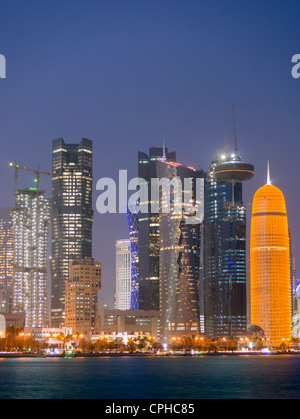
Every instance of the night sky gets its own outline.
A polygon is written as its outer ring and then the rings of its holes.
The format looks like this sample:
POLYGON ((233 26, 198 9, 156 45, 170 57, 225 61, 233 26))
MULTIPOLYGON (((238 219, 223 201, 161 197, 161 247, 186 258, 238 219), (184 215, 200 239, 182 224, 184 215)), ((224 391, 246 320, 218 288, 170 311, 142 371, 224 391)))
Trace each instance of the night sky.
MULTIPOLYGON (((0 51, 7 59, 7 79, 0 79, 0 179, 1 207, 13 205, 14 175, 7 163, 15 160, 22 165, 35 168, 40 164, 43 171, 51 171, 51 151, 53 138, 63 137, 67 143, 79 143, 84 136, 94 141, 94 203, 99 193, 95 189, 97 180, 103 177, 118 179, 119 170, 128 169, 130 178, 137 176, 137 151, 146 151, 152 146, 161 146, 164 138, 169 151, 177 150, 177 160, 181 163, 206 170, 216 150, 223 147, 225 134, 233 146, 232 104, 235 104, 237 132, 241 157, 255 165, 256 177, 244 185, 244 198, 250 216, 252 198, 256 190, 266 183, 266 160, 270 160, 272 183, 282 190, 286 198, 290 228, 298 260, 300 259, 299 194, 300 120, 299 115, 300 79, 291 78, 292 56, 300 52, 300 1, 154 0, 0 0, 0 51)), ((103 263, 103 297, 108 304, 112 304, 115 284, 115 240, 128 237, 127 220, 125 215, 100 215, 95 211, 94 234, 94 258, 103 263)), ((23 174, 19 186, 33 186, 33 175, 23 174)), ((51 180, 43 177, 41 185, 51 196, 51 180)))

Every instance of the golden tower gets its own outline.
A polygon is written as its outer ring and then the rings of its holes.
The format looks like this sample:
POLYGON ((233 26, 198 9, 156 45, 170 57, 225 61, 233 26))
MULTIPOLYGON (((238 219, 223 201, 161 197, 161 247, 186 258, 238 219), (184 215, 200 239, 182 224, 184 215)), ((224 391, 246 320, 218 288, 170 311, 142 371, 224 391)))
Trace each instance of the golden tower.
POLYGON ((264 330, 266 338, 270 340, 270 345, 277 347, 283 342, 287 343, 291 338, 291 301, 290 278, 290 255, 288 221, 284 195, 281 190, 271 184, 268 164, 268 179, 267 184, 258 190, 254 197, 252 211, 250 253, 251 285, 251 323, 260 327, 264 330))

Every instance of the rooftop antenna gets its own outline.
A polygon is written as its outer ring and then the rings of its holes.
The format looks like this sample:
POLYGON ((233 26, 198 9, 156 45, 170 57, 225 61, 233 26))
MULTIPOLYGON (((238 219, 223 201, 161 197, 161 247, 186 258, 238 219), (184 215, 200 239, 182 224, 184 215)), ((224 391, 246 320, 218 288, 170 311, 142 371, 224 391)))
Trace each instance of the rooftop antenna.
POLYGON ((270 165, 268 160, 267 165, 267 185, 271 185, 270 172, 270 165))
POLYGON ((238 148, 237 137, 236 130, 235 113, 235 107, 233 103, 233 121, 234 137, 234 146, 235 152, 237 155, 239 151, 238 148))
POLYGON ((165 142, 165 138, 163 141, 163 157, 162 159, 165 163, 167 160, 166 153, 165 142))

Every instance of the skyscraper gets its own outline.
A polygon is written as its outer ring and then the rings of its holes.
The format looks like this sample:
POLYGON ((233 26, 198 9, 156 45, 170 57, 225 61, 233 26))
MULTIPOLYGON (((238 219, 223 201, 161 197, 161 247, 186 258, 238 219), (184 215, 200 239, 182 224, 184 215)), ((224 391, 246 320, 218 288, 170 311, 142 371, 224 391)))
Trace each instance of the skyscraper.
POLYGON ((251 228, 250 260, 251 274, 251 323, 264 329, 265 337, 270 340, 270 344, 277 347, 283 342, 291 338, 291 311, 290 250, 288 220, 284 195, 281 190, 271 184, 269 174, 267 184, 256 192, 253 200, 251 228))
POLYGON ((12 214, 12 208, 1 208, 0 211, 0 286, 8 287, 12 287, 13 273, 13 258, 14 254, 13 249, 13 237, 12 214))
POLYGON ((92 258, 92 230, 93 220, 92 197, 92 141, 83 138, 80 144, 66 144, 63 139, 58 139, 53 141, 53 162, 52 195, 53 204, 52 215, 52 256, 51 265, 52 287, 52 302, 51 307, 52 327, 58 327, 64 325, 65 309, 65 283, 68 278, 69 272, 69 264, 70 260, 88 258, 92 258))
POLYGON ((16 205, 13 211, 14 253, 13 297, 13 311, 16 313, 25 313, 25 327, 45 327, 49 326, 47 269, 48 265, 48 245, 50 225, 50 218, 51 204, 50 199, 45 198, 45 192, 36 188, 30 188, 26 189, 21 189, 16 191, 16 205))
POLYGON ((227 336, 234 338, 244 335, 247 329, 246 280, 246 209, 243 202, 242 182, 254 176, 254 165, 244 163, 239 155, 236 138, 235 140, 235 151, 230 151, 227 142, 225 148, 217 152, 211 164, 206 177, 205 188, 205 210, 203 228, 204 241, 203 245, 205 318, 205 334, 214 339, 227 336))
POLYGON ((131 303, 131 255, 130 240, 118 240, 116 243, 116 307, 114 307, 118 310, 129 310, 131 303))
MULTIPOLYGON (((152 178, 157 178, 157 171, 156 162, 158 158, 164 158, 168 161, 176 162, 176 152, 169 153, 168 149, 153 147, 149 149, 149 155, 142 152, 138 152, 138 176, 147 182, 149 194, 148 199, 148 213, 139 214, 138 221, 138 244, 139 266, 139 291, 138 302, 140 310, 159 310, 159 215, 151 212, 151 191, 150 184, 152 178)), ((141 201, 141 205, 145 204, 141 201)))
POLYGON ((130 309, 135 311, 139 309, 139 266, 138 243, 138 214, 131 212, 128 207, 127 215, 129 234, 130 247, 131 259, 130 264, 131 262, 131 288, 130 305, 130 309))
POLYGON ((200 306, 199 291, 201 236, 201 225, 203 217, 204 182, 204 172, 173 162, 168 162, 164 159, 157 159, 157 174, 161 181, 167 180, 160 193, 159 206, 159 261, 160 273, 159 277, 160 311, 159 336, 160 340, 167 343, 173 338, 187 336, 191 337, 200 333, 200 306), (194 223, 188 223, 190 216, 194 216, 194 223))

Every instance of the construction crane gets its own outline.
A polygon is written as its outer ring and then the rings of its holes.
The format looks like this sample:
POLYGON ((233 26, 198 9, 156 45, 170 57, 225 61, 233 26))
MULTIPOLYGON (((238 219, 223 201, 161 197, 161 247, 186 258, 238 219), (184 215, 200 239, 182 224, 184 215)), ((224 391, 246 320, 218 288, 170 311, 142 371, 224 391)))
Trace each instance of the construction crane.
POLYGON ((51 174, 46 172, 42 172, 40 171, 40 167, 39 165, 37 170, 33 169, 32 169, 18 165, 16 161, 15 163, 10 163, 9 166, 10 167, 15 169, 15 192, 17 191, 18 187, 18 178, 19 170, 28 171, 26 172, 31 172, 35 173, 36 176, 37 190, 39 190, 40 182, 40 176, 42 175, 46 176, 51 177, 51 174))

